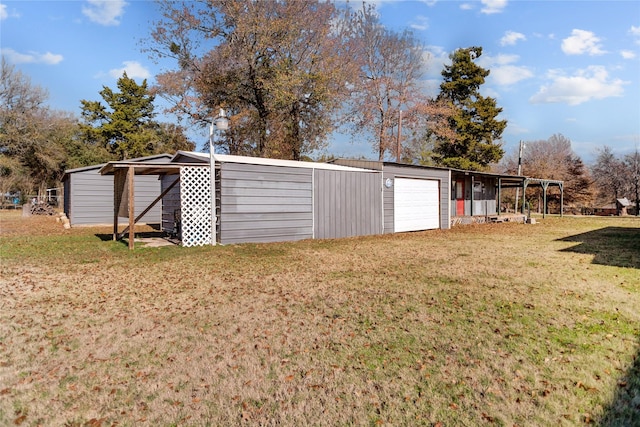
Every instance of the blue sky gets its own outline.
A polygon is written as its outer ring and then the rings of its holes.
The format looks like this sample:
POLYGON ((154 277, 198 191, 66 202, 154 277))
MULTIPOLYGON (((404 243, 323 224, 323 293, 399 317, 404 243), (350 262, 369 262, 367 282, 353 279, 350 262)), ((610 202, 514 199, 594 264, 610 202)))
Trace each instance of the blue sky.
MULTIPOLYGON (((483 54, 478 63, 492 72, 482 88, 484 95, 495 97, 509 125, 502 137, 506 151, 512 152, 521 140, 529 141, 548 138, 558 132, 571 140, 574 151, 588 163, 594 159, 598 148, 608 145, 620 156, 640 147, 640 2, 635 0, 615 1, 520 1, 510 0, 456 1, 391 1, 377 0, 376 4, 382 23, 393 29, 411 28, 426 47, 428 87, 437 92, 443 65, 452 51, 460 47, 482 46, 483 54)), ((141 39, 148 37, 152 21, 157 18, 156 4, 150 1, 124 0, 50 1, 0 1, 0 47, 4 57, 37 84, 49 90, 49 106, 80 114, 80 100, 101 100, 99 93, 103 85, 114 88, 123 71, 140 82, 144 78, 153 84, 155 74, 162 70, 142 52, 141 39)), ((367 144, 352 144, 338 136, 327 151, 340 156, 376 156, 367 144)), ((206 130, 192 134, 199 149, 206 140, 206 130)))

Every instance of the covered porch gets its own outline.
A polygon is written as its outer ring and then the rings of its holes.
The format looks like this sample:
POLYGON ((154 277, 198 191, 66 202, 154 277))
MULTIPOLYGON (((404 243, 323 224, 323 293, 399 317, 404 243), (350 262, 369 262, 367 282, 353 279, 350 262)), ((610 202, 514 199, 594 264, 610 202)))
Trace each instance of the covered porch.
POLYGON ((519 176, 451 169, 451 217, 452 225, 476 223, 518 221, 523 222, 525 218, 522 213, 508 214, 501 211, 502 192, 503 188, 524 188, 525 177, 519 176))
POLYGON ((528 215, 526 197, 526 188, 537 187, 542 188, 544 203, 543 218, 548 214, 547 205, 547 191, 550 186, 558 186, 560 190, 561 216, 563 209, 563 181, 525 177, 521 176, 451 169, 451 225, 494 222, 526 222, 528 215), (501 209, 504 189, 516 189, 516 198, 518 202, 518 208, 516 212, 511 212, 501 209))

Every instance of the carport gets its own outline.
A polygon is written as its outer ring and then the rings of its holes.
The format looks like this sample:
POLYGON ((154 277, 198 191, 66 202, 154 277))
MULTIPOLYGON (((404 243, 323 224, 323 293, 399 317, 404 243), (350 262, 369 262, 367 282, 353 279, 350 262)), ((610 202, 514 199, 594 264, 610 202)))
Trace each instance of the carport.
POLYGON ((114 208, 113 217, 113 240, 119 240, 128 234, 128 241, 129 249, 134 249, 134 226, 155 206, 160 202, 163 198, 179 181, 180 168, 187 165, 172 163, 161 164, 123 161, 109 162, 99 170, 102 175, 114 175, 114 181, 113 204, 114 208), (136 217, 135 196, 135 179, 137 175, 148 176, 174 176, 173 182, 166 188, 147 206, 136 217), (118 233, 119 223, 119 217, 128 217, 128 224, 124 231, 118 233))

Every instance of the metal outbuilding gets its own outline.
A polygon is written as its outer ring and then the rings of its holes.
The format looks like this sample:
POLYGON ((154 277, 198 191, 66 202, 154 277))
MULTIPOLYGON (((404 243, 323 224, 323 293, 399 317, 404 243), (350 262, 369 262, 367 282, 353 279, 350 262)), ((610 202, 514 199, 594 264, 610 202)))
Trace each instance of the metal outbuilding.
POLYGON ((343 159, 336 159, 331 163, 347 166, 378 170, 382 172, 384 211, 384 233, 392 233, 410 231, 418 231, 432 229, 450 229, 450 170, 446 168, 431 167, 389 162, 343 159))
MULTIPOLYGON (((209 155, 205 153, 179 151, 166 166, 157 167, 127 162, 111 162, 101 169, 101 174, 113 174, 117 202, 113 209, 124 213, 128 208, 126 190, 139 175, 160 174, 162 209, 162 229, 169 233, 179 235, 184 246, 211 244, 211 236, 215 236, 217 243, 227 244, 238 243, 288 241, 315 238, 335 238, 379 234, 383 233, 382 182, 380 171, 324 163, 306 162, 225 155, 215 155, 216 231, 211 233, 211 192, 209 155)), ((117 223, 114 227, 114 235, 117 234, 117 223)), ((134 219, 129 215, 130 225, 134 219)))
MULTIPOLYGON (((64 198, 64 211, 69 219, 71 226, 84 225, 104 225, 113 223, 114 201, 114 181, 112 177, 101 175, 100 170, 108 164, 100 164, 91 166, 67 170, 63 176, 64 198)), ((161 186, 157 176, 146 176, 136 181, 136 205, 140 207, 146 206, 160 194, 161 186)), ((128 160, 129 162, 144 163, 168 163, 173 157, 169 154, 156 155, 128 160)), ((145 222, 151 224, 159 224, 161 220, 161 210, 159 206, 145 214, 145 222)), ((142 208, 136 210, 136 214, 141 212, 142 208)))
POLYGON ((328 163, 319 163, 225 155, 214 155, 215 179, 211 179, 210 154, 180 151, 165 164, 132 161, 110 162, 99 170, 102 175, 113 175, 113 210, 114 238, 118 238, 118 218, 129 217, 130 246, 133 239, 133 226, 157 204, 161 206, 161 229, 180 238, 184 247, 211 244, 254 243, 347 237, 435 229, 449 229, 453 224, 474 222, 503 221, 499 208, 502 188, 526 188, 526 182, 540 181, 547 186, 551 181, 529 179, 524 177, 379 161, 338 159, 328 163), (159 177, 160 194, 146 208, 137 203, 137 180, 152 176, 159 177))
MULTIPOLYGON (((382 210, 380 198, 380 173, 376 171, 320 163, 224 155, 215 155, 216 164, 217 234, 219 242, 224 244, 235 243, 285 241, 315 238, 338 238, 382 233, 382 210)), ((194 172, 188 173, 188 168, 183 168, 179 184, 163 206, 164 217, 163 228, 168 230, 172 224, 166 221, 168 213, 170 219, 176 215, 176 204, 170 202, 179 192, 181 201, 180 216, 183 238, 188 226, 185 210, 197 200, 209 195, 209 188, 202 179, 194 176, 194 172)), ((178 152, 171 162, 184 163, 209 163, 208 155, 195 152, 178 152)), ((163 179, 163 189, 167 181, 163 179)))

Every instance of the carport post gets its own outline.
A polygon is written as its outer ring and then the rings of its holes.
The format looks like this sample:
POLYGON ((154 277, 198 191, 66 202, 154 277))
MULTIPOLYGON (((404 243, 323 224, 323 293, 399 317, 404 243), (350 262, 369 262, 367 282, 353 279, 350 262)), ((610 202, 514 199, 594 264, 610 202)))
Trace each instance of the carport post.
POLYGON ((543 218, 545 218, 547 213, 547 191, 549 184, 548 182, 543 180, 541 183, 541 185, 543 189, 543 218))
POLYGON ((563 217, 563 210, 564 212, 563 203, 563 183, 560 183, 559 185, 561 194, 560 197, 560 216, 563 217))
POLYGON ((135 235, 134 230, 135 218, 134 199, 135 201, 134 192, 134 187, 135 171, 133 166, 129 166, 128 171, 128 195, 129 199, 128 204, 129 212, 128 210, 129 222, 129 239, 128 246, 130 250, 134 250, 134 239, 135 235))

